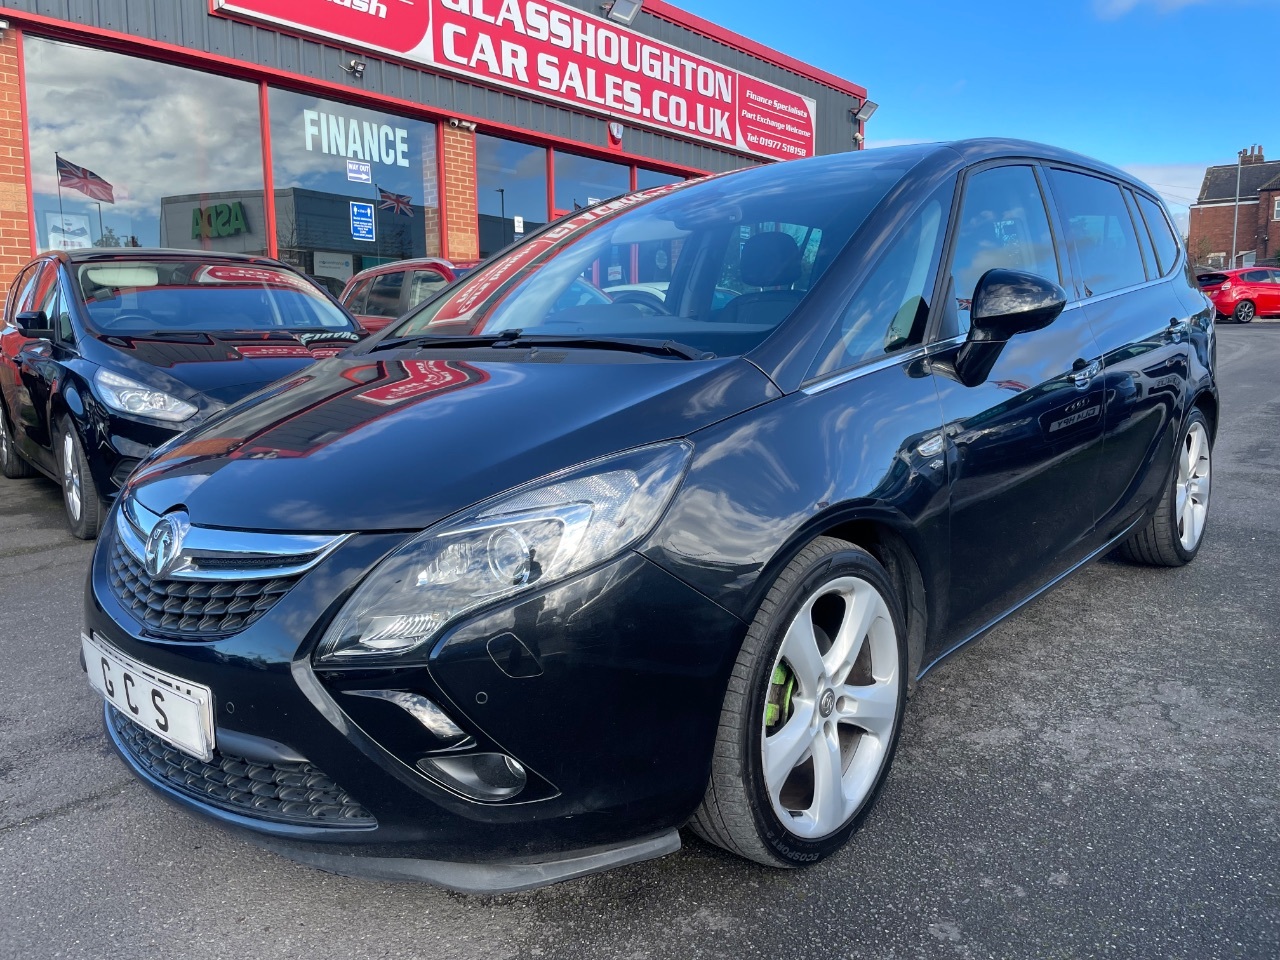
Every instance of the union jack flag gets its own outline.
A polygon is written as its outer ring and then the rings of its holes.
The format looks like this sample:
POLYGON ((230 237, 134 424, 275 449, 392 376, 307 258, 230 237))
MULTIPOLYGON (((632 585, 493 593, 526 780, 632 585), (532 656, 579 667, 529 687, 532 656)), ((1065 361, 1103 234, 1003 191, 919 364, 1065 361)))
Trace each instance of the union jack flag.
POLYGON ((113 186, 95 173, 83 167, 73 164, 59 156, 55 156, 60 185, 79 191, 94 200, 114 204, 113 186))
POLYGON ((396 194, 379 188, 380 201, 379 209, 390 211, 397 215, 402 214, 413 218, 412 200, 410 196, 396 194))

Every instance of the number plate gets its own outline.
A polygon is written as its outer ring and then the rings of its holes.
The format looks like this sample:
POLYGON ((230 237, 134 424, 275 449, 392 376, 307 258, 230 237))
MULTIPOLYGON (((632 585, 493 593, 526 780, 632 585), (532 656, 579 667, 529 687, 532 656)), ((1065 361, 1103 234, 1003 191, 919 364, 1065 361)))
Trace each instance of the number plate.
POLYGON ((99 637, 82 634, 81 640, 90 684, 125 716, 180 750, 207 762, 211 760, 214 744, 212 698, 210 689, 145 665, 125 655, 99 637))

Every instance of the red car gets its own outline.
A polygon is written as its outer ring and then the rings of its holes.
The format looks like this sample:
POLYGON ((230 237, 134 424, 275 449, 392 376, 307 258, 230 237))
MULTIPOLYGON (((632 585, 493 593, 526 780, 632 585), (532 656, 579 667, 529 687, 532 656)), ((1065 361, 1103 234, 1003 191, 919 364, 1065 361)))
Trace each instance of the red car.
POLYGON ((454 263, 440 258, 419 258, 378 265, 356 274, 346 285, 339 299, 342 304, 357 317, 362 326, 370 332, 379 331, 476 265, 479 261, 454 263))
POLYGON ((1219 272, 1200 274, 1198 280, 1202 290, 1212 301, 1220 317, 1228 317, 1240 323, 1249 323, 1256 316, 1280 316, 1280 269, 1260 267, 1247 267, 1219 272))

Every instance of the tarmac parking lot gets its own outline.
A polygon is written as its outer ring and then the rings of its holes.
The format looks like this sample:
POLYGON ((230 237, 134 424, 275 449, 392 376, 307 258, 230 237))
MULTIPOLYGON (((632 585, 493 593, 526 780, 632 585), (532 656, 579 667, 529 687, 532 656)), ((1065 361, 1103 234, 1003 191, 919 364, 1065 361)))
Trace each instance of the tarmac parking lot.
POLYGON ((1154 957, 1280 957, 1280 358, 1280 323, 1219 326, 1219 380, 1223 403, 1208 532, 1198 561, 1180 570, 1153 570, 1103 560, 930 672, 909 704, 902 746, 878 808, 842 854, 806 872, 769 871, 733 858, 690 837, 674 856, 532 892, 489 898, 466 897, 426 886, 350 880, 301 867, 177 811, 135 781, 109 749, 101 728, 101 704, 77 664, 83 581, 91 548, 66 533, 58 488, 43 479, 0 483, 0 958, 129 957, 663 958, 1154 957))

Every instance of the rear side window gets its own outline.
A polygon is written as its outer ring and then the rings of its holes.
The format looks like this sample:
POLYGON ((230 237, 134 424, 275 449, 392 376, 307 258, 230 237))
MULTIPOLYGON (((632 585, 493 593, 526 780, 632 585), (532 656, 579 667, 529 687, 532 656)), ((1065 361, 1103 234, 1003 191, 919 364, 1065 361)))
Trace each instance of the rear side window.
POLYGON ((1095 296, 1145 282, 1146 276, 1134 226, 1119 186, 1113 182, 1088 175, 1053 169, 1050 173, 1053 192, 1064 224, 1068 242, 1075 253, 1086 289, 1085 296, 1095 296))
POLYGON ((1241 278, 1244 282, 1253 283, 1265 283, 1270 282, 1270 277, 1268 271, 1264 270, 1250 270, 1242 273, 1241 278))
POLYGON ((1180 244, 1159 204, 1141 194, 1137 195, 1139 207, 1145 220, 1155 246, 1159 262, 1161 276, 1166 276, 1173 270, 1178 254, 1180 244))
POLYGON ((957 310, 958 334, 967 334, 972 298, 980 278, 990 269, 1001 268, 1025 271, 1060 283, 1060 274, 1045 203, 1034 171, 1029 166, 1007 166, 982 171, 969 178, 956 238, 952 272, 957 310))

